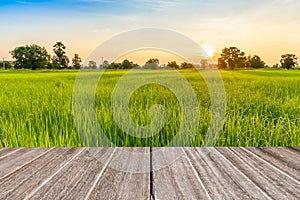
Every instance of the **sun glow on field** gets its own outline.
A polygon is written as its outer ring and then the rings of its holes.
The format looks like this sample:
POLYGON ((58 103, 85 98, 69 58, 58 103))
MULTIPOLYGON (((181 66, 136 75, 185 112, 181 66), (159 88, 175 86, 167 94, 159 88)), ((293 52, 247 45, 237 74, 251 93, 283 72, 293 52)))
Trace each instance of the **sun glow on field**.
POLYGON ((206 52, 207 56, 211 58, 215 53, 216 51, 214 46, 210 45, 201 45, 201 48, 206 52))

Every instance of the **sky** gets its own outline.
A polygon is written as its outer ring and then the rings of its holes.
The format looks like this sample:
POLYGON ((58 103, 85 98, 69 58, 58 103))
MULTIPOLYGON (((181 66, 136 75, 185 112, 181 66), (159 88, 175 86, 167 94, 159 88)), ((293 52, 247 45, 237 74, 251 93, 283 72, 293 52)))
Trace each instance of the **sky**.
POLYGON ((268 64, 272 65, 279 62, 281 54, 292 53, 300 57, 300 17, 299 12, 300 0, 176 0, 130 0, 126 1, 108 0, 52 0, 48 1, 26 0, 0 0, 0 21, 1 25, 0 40, 0 58, 11 59, 9 52, 19 45, 36 44, 46 47, 49 53, 53 54, 52 47, 56 41, 62 41, 66 46, 67 55, 71 58, 76 52, 84 60, 96 47, 113 36, 131 30, 151 27, 168 29, 185 35, 205 48, 210 54, 219 53, 225 47, 236 46, 247 54, 258 55, 268 64))

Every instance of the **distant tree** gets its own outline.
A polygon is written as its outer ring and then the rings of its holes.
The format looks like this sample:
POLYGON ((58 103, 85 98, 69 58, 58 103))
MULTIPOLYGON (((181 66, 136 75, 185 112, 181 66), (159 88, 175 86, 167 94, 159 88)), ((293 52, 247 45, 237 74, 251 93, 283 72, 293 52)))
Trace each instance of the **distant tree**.
POLYGON ((131 68, 131 64, 129 60, 126 59, 122 61, 122 68, 125 69, 130 69, 131 68))
POLYGON ((265 68, 266 66, 265 62, 261 60, 261 58, 257 55, 253 55, 255 56, 248 56, 248 65, 247 65, 248 67, 257 69, 260 68, 265 68))
POLYGON ((274 69, 280 68, 279 64, 277 63, 273 65, 272 68, 276 68, 274 69))
POLYGON ((104 69, 109 68, 109 64, 110 65, 108 61, 106 60, 104 60, 102 65, 101 63, 99 67, 100 69, 104 69))
POLYGON ((124 61, 123 59, 122 65, 122 69, 132 69, 139 66, 137 65, 139 64, 134 64, 133 62, 126 59, 124 61))
POLYGON ((108 67, 108 69, 122 69, 122 64, 120 63, 113 63, 115 62, 111 63, 108 67))
POLYGON ((200 67, 203 69, 208 69, 209 68, 209 64, 208 59, 201 59, 200 63, 200 67))
POLYGON ((177 61, 170 61, 172 62, 168 62, 167 67, 177 69, 181 68, 180 67, 176 62, 177 61))
POLYGON ((55 56, 52 57, 52 68, 59 69, 64 69, 68 68, 69 60, 67 56, 65 54, 64 56, 60 58, 55 55, 55 56))
POLYGON ((1 68, 6 69, 12 69, 13 67, 13 63, 9 61, 0 61, 0 70, 1 68))
POLYGON ((76 69, 80 69, 82 60, 81 59, 78 54, 74 54, 74 58, 72 60, 72 68, 76 69))
POLYGON ((217 67, 220 69, 228 69, 245 68, 247 65, 247 57, 244 55, 246 54, 236 47, 231 47, 227 48, 224 48, 219 58, 218 57, 218 62, 217 67))
POLYGON ((16 69, 20 69, 20 68, 36 70, 37 69, 44 69, 50 62, 50 56, 47 51, 44 47, 41 47, 35 44, 29 46, 28 45, 15 48, 15 49, 10 52, 13 58, 15 59, 14 66, 16 69))
POLYGON ((297 65, 298 65, 297 61, 298 57, 297 59, 296 55, 292 54, 285 54, 281 56, 281 61, 280 59, 281 67, 284 68, 289 69, 293 68, 297 65))
POLYGON ((154 63, 158 65, 159 63, 159 59, 155 58, 150 58, 146 63, 146 64, 150 64, 154 63))
POLYGON ((145 63, 144 68, 149 69, 157 69, 159 66, 159 59, 153 58, 150 59, 145 63))
MULTIPOLYGON (((129 59, 125 59, 121 62, 123 63, 114 63, 114 62, 110 64, 108 62, 106 63, 105 64, 105 60, 103 64, 105 68, 110 69, 132 69, 138 67, 139 67, 139 65, 128 60, 129 59)), ((99 66, 102 67, 102 65, 99 66)))
POLYGON ((91 60, 90 62, 89 60, 88 67, 88 68, 92 69, 96 69, 97 67, 97 63, 95 61, 91 60))
POLYGON ((65 53, 66 46, 61 42, 55 42, 57 43, 53 46, 53 50, 55 54, 55 56, 53 56, 52 61, 55 67, 59 69, 64 69, 68 67, 69 61, 68 57, 65 55, 66 51, 65 53))
POLYGON ((195 66, 191 63, 184 62, 182 63, 181 64, 180 68, 183 69, 188 69, 195 68, 195 66))
POLYGON ((109 62, 106 60, 104 60, 103 65, 109 65, 109 62))

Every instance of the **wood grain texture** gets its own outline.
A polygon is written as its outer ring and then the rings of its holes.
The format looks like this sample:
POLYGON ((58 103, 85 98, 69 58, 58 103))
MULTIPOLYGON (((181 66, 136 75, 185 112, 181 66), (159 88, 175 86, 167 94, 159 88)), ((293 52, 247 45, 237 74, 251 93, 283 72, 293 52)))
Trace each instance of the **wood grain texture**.
POLYGON ((47 152, 51 150, 52 149, 42 149, 34 148, 36 149, 29 148, 25 148, 23 149, 19 149, 10 153, 9 152, 7 156, 2 156, 2 158, 0 161, 0 179, 2 179, 8 176, 13 173, 17 173, 18 170, 34 161, 35 160, 42 156, 47 152))
MULTIPOLYGON (((300 147, 295 147, 255 148, 251 147, 197 148, 168 148, 164 153, 152 155, 154 162, 150 162, 149 148, 34 148, 0 149, 0 199, 107 199, 150 199, 150 163, 153 163, 152 182, 155 199, 262 199, 300 199, 300 147), (168 165, 164 164, 160 166, 159 160, 169 161, 173 152, 182 152, 181 156, 168 165), (122 151, 144 153, 144 157, 137 158, 133 156, 124 159, 122 151), (138 168, 147 170, 143 173, 134 173, 129 170, 138 168)), ((153 148, 154 151, 160 148, 153 148)))
MULTIPOLYGON (((140 200, 145 199, 149 199, 150 194, 149 193, 149 184, 150 182, 149 177, 149 173, 134 173, 119 171, 108 166, 103 174, 96 183, 94 188, 89 197, 89 199, 124 199, 129 200, 134 199, 138 199, 140 200)), ((150 158, 138 160, 134 159, 134 157, 130 157, 126 162, 118 163, 121 165, 119 169, 123 169, 130 172, 131 165, 135 165, 140 166, 145 165, 145 161, 149 167, 150 158)), ((126 150, 130 152, 136 151, 141 153, 145 152, 149 152, 149 148, 127 148, 126 150)), ((120 160, 122 159, 118 156, 122 156, 121 152, 125 148, 118 148, 114 153, 113 160, 120 160)))
MULTIPOLYGON (((203 185, 202 180, 198 181, 196 176, 200 176, 193 170, 193 167, 189 161, 183 156, 171 164, 159 170, 154 171, 154 192, 156 199, 209 199, 210 197, 206 190, 206 189, 203 185)), ((161 156, 167 156, 173 153, 165 152, 165 155, 158 155, 161 156)), ((171 151, 175 151, 177 148, 167 148, 171 151)), ((158 168, 155 165, 154 168, 158 168)))

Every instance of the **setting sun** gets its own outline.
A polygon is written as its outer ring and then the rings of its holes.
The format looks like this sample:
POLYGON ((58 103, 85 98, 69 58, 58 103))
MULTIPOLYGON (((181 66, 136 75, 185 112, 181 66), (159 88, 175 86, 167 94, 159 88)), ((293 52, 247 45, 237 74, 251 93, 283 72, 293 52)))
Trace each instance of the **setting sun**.
POLYGON ((216 52, 215 47, 211 45, 201 45, 202 48, 205 52, 210 59, 216 52))

